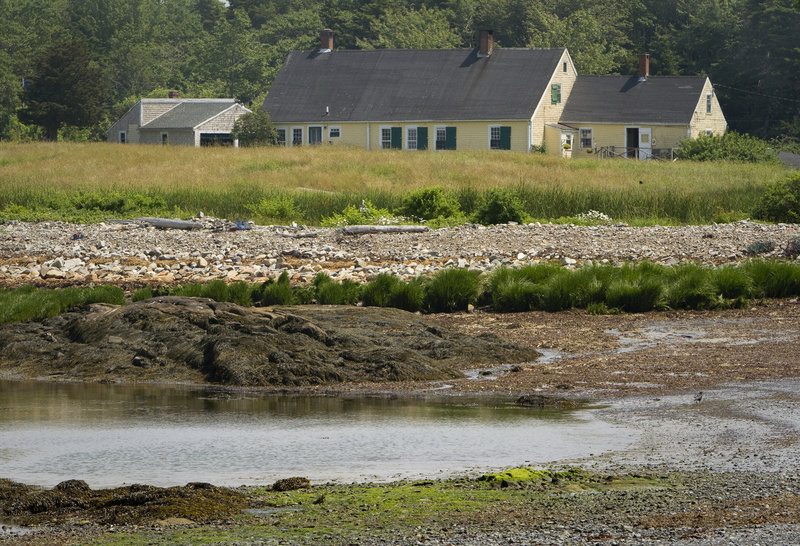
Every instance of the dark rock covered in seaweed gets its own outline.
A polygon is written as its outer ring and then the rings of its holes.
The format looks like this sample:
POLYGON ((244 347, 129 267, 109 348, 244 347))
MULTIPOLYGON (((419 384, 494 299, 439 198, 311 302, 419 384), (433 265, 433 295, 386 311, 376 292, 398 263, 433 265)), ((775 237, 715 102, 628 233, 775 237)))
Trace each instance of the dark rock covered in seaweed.
POLYGON ((6 325, 0 332, 0 368, 6 376, 91 381, 189 381, 241 386, 280 386, 293 387, 332 384, 344 382, 438 380, 460 377, 459 369, 483 363, 534 360, 538 354, 533 350, 485 336, 472 337, 435 328, 424 317, 396 309, 323 306, 275 308, 251 308, 199 298, 161 297, 120 306, 96 304, 84 311, 62 315, 45 321, 6 325))

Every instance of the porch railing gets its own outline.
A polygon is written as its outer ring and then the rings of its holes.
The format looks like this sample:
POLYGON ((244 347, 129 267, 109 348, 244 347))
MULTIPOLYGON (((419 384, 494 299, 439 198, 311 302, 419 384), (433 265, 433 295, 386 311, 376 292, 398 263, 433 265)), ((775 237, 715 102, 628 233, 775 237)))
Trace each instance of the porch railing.
POLYGON ((676 148, 656 148, 648 150, 632 147, 606 146, 595 148, 595 152, 596 157, 605 158, 642 159, 649 159, 667 161, 674 161, 677 159, 676 148))

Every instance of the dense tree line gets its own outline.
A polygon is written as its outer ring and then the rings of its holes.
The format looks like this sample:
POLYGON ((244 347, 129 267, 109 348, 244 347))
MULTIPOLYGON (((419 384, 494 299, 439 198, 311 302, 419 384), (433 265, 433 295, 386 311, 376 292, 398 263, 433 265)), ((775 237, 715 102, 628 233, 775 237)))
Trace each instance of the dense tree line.
POLYGON ((624 74, 636 72, 636 54, 651 53, 651 72, 658 75, 705 74, 711 76, 731 128, 765 137, 785 136, 800 140, 800 8, 795 0, 475 0, 231 0, 226 4, 218 0, 0 0, 0 139, 68 138, 83 139, 102 138, 103 130, 142 96, 165 96, 169 88, 194 97, 231 96, 250 106, 259 106, 289 50, 316 48, 320 28, 334 28, 337 48, 446 48, 475 46, 478 29, 493 29, 496 47, 568 47, 581 74, 624 74))

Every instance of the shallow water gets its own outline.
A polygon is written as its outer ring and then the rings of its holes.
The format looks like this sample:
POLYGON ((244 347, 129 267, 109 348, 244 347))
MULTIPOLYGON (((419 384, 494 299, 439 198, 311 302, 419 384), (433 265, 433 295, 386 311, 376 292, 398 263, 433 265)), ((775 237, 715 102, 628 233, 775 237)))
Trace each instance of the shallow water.
POLYGON ((66 479, 84 479, 93 487, 107 487, 130 483, 181 485, 191 481, 204 481, 220 485, 269 484, 280 478, 297 475, 309 477, 313 482, 342 481, 382 481, 405 478, 440 477, 519 465, 540 465, 622 449, 632 444, 637 435, 634 431, 597 420, 590 409, 566 412, 540 411, 515 406, 512 401, 452 397, 430 398, 384 398, 272 395, 249 392, 227 392, 209 389, 0 381, 0 477, 48 487, 66 479))

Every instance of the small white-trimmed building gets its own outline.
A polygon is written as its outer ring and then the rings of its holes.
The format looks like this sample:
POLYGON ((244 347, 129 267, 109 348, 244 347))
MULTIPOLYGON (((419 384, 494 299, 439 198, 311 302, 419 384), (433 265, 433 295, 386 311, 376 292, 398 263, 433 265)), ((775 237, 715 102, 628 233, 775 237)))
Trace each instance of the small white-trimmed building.
POLYGON ((107 130, 107 141, 125 144, 183 145, 188 146, 223 145, 239 146, 237 142, 231 136, 235 120, 251 111, 231 98, 209 99, 178 98, 176 93, 170 93, 170 99, 150 98, 141 100, 107 130))

